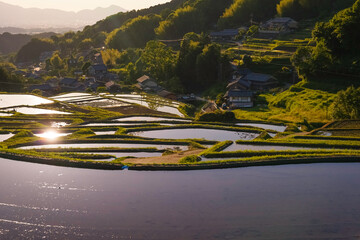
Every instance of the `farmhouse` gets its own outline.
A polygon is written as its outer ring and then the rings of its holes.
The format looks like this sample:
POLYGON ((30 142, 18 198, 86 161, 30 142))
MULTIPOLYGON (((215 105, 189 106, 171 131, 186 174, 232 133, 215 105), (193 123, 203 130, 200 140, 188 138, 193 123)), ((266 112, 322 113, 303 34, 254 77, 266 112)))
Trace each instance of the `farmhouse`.
POLYGON ((161 97, 173 100, 177 100, 177 98, 176 94, 173 93, 166 90, 162 90, 158 92, 157 91, 157 95, 161 96, 161 97))
POLYGON ((117 85, 114 81, 110 81, 106 83, 105 86, 107 90, 111 93, 120 93, 121 91, 121 87, 118 83, 117 85))
POLYGON ((259 91, 268 90, 277 86, 278 85, 278 81, 272 75, 257 73, 251 73, 246 75, 241 78, 242 82, 247 82, 250 84, 250 88, 248 88, 252 90, 259 91))
POLYGON ((298 23, 294 20, 292 18, 284 17, 282 18, 276 18, 268 20, 266 23, 260 25, 259 32, 260 33, 279 34, 283 33, 287 33, 293 31, 298 28, 298 23))
POLYGON ((135 86, 142 90, 148 92, 157 92, 161 90, 162 88, 157 84, 155 80, 146 75, 143 76, 137 79, 137 83, 138 82, 135 86))
POLYGON ((225 30, 217 32, 212 32, 210 33, 210 37, 212 41, 226 41, 235 40, 235 37, 239 34, 239 30, 237 29, 225 29, 225 30))
POLYGON ((84 91, 85 89, 84 85, 79 82, 78 80, 71 78, 64 78, 60 80, 59 85, 62 91, 84 91))
POLYGON ((105 75, 107 72, 107 68, 105 64, 96 64, 91 66, 90 66, 88 70, 90 76, 98 76, 105 75))
POLYGON ((225 100, 226 98, 227 105, 230 109, 245 108, 249 108, 254 106, 254 94, 252 91, 237 89, 229 89, 224 96, 225 100))

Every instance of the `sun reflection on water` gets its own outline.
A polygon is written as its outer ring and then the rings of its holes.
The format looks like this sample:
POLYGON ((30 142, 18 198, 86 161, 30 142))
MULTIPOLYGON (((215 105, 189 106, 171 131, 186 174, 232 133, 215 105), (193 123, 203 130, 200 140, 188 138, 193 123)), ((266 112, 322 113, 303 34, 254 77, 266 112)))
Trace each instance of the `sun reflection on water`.
POLYGON ((34 134, 37 136, 41 138, 44 138, 50 140, 54 140, 60 137, 68 135, 65 133, 60 133, 55 130, 51 129, 50 129, 40 134, 34 134))

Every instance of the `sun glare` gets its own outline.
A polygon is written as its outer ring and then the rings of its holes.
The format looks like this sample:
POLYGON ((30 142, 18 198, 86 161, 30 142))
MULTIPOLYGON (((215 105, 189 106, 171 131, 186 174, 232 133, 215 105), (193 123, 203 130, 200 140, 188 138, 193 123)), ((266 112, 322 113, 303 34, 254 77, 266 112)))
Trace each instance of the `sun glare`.
POLYGON ((57 131, 53 130, 48 130, 43 133, 41 134, 38 134, 39 137, 44 138, 51 140, 53 140, 59 137, 59 133, 57 131))

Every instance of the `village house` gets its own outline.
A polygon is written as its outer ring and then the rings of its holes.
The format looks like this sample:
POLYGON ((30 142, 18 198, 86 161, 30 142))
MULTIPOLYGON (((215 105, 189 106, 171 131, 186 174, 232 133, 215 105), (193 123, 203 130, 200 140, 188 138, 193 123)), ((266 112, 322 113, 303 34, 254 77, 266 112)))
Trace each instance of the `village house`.
POLYGON ((104 77, 104 76, 107 72, 107 68, 105 64, 94 64, 96 65, 91 65, 88 69, 88 71, 89 75, 100 79, 104 77))
POLYGON ((210 113, 215 111, 219 109, 217 105, 214 101, 209 101, 211 102, 208 102, 202 107, 201 112, 204 113, 210 113))
POLYGON ((143 91, 148 92, 157 92, 163 89, 157 84, 155 80, 146 75, 143 76, 137 79, 137 82, 136 87, 143 91))
POLYGON ((246 68, 242 68, 235 71, 234 70, 233 76, 228 86, 227 85, 228 89, 239 89, 243 90, 262 91, 268 90, 277 86, 278 82, 276 78, 271 75, 251 72, 251 70, 246 68))
POLYGON ((251 90, 260 91, 268 90, 277 86, 278 84, 278 80, 271 75, 258 73, 250 73, 241 78, 241 80, 242 80, 249 83, 250 84, 250 88, 251 90))
POLYGON ((85 89, 89 89, 94 92, 95 92, 100 85, 96 80, 94 77, 86 77, 85 80, 84 85, 85 89))
POLYGON ((78 80, 71 78, 62 78, 61 80, 60 78, 59 86, 63 92, 80 91, 85 91, 85 87, 83 83, 82 85, 78 80))
POLYGON ((235 89, 229 89, 224 96, 226 100, 226 107, 231 108, 229 109, 246 108, 250 108, 254 106, 254 93, 251 91, 247 90, 243 90, 234 88, 235 89))
POLYGON ((268 20, 266 23, 260 25, 259 32, 260 33, 277 34, 288 33, 293 31, 297 29, 298 27, 298 23, 294 20, 290 18, 286 17, 282 17, 284 18, 276 18, 268 20))
POLYGON ((102 59, 102 54, 100 53, 95 53, 92 58, 91 61, 92 61, 94 65, 100 65, 104 64, 103 57, 102 59))
POLYGON ((228 41, 235 40, 236 37, 239 33, 239 29, 227 29, 220 31, 216 32, 212 32, 210 33, 210 37, 212 41, 228 41))
POLYGON ((35 90, 40 90, 43 96, 50 96, 55 94, 56 92, 56 88, 53 88, 50 84, 46 83, 44 84, 32 85, 28 87, 29 92, 31 92, 35 90))
POLYGON ((173 93, 166 90, 162 90, 158 92, 157 91, 157 95, 162 96, 160 97, 166 98, 172 100, 177 100, 177 98, 176 94, 173 93))
POLYGON ((71 57, 67 62, 68 66, 71 68, 77 67, 78 61, 76 58, 71 57))
POLYGON ((118 93, 122 92, 121 91, 121 87, 118 83, 117 85, 114 81, 110 81, 106 83, 105 86, 108 92, 113 94, 118 93))

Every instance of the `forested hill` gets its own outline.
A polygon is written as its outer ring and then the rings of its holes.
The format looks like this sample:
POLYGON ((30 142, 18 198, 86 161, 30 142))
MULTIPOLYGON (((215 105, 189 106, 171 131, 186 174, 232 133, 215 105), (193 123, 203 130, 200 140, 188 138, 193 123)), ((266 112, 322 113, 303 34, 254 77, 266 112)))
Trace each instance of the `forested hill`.
MULTIPOLYGON (((220 30, 228 28, 237 28, 241 26, 249 26, 251 21, 258 23, 262 22, 276 16, 291 17, 298 20, 322 16, 331 16, 336 12, 353 4, 356 0, 221 0, 173 0, 167 3, 158 5, 145 9, 116 14, 98 22, 94 25, 85 27, 83 31, 73 32, 69 32, 62 35, 55 36, 51 39, 52 45, 50 49, 59 49, 63 56, 69 53, 78 52, 93 47, 101 47, 105 45, 110 48, 121 50, 129 48, 144 48, 148 41, 156 39, 160 39, 165 40, 182 38, 187 32, 206 33, 215 30, 220 30)), ((17 60, 26 61, 30 61, 35 60, 31 57, 21 55, 28 51, 20 51, 17 60)), ((42 41, 45 45, 50 46, 48 41, 42 41)), ((29 49, 34 49, 30 46, 24 46, 29 49)), ((38 53, 31 55, 38 56, 38 53)), ((32 42, 37 44, 40 42, 32 42)), ((47 47, 41 49, 47 49, 47 47)))
POLYGON ((7 54, 16 52, 20 50, 25 44, 29 43, 32 38, 47 38, 57 34, 53 32, 32 35, 26 34, 13 34, 5 32, 6 33, 0 34, 0 54, 7 54))
MULTIPOLYGON (((143 47, 146 42, 155 38, 162 39, 173 39, 180 38, 185 34, 189 32, 194 32, 198 33, 212 31, 210 30, 238 27, 242 25, 249 25, 250 21, 261 22, 273 17, 277 15, 283 17, 291 17, 297 20, 322 16, 328 16, 353 4, 356 0, 221 0, 173 0, 167 3, 141 10, 117 14, 100 21, 94 25, 85 27, 83 31, 77 33, 74 40, 79 44, 83 40, 89 38, 99 38, 99 34, 103 32, 110 34, 107 38, 108 43, 128 41, 135 39, 142 44, 129 45, 132 47, 143 47), (144 35, 146 39, 139 39, 144 35)), ((122 47, 116 45, 117 49, 122 47)))
POLYGON ((294 64, 297 68, 300 74, 309 79, 325 79, 329 82, 329 76, 338 75, 340 76, 357 77, 360 72, 360 16, 360 0, 357 0, 352 7, 343 10, 336 14, 330 21, 317 23, 313 32, 315 47, 308 46, 299 48, 292 58, 294 64))

